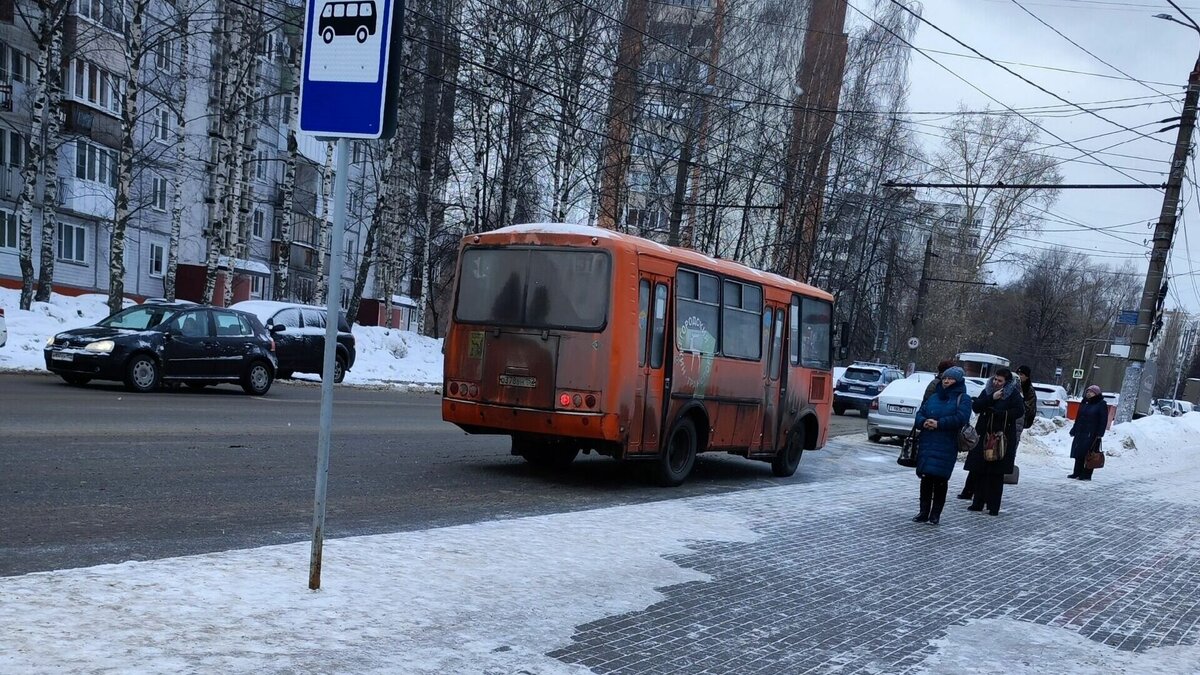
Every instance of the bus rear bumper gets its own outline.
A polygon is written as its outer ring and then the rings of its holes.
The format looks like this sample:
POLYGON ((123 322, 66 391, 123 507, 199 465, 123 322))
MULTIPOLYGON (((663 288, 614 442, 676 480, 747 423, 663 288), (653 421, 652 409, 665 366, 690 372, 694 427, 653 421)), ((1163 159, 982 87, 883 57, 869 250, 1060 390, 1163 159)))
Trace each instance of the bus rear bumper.
POLYGON ((618 415, 611 413, 588 413, 544 410, 493 405, 442 398, 442 420, 456 424, 469 433, 478 434, 524 434, 593 440, 619 443, 623 441, 626 434, 618 415))

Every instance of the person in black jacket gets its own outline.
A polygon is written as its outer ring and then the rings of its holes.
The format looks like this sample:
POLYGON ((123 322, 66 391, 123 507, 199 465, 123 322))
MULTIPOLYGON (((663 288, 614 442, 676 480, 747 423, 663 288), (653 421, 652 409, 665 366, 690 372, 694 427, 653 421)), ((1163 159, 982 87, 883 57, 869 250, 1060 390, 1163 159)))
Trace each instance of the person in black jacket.
POLYGON ((1106 430, 1108 419, 1108 407, 1099 386, 1091 384, 1086 391, 1069 434, 1074 438, 1070 456, 1075 460, 1073 472, 1067 478, 1091 481, 1093 470, 1085 467, 1086 456, 1106 430))
POLYGON ((968 480, 974 484, 974 493, 970 511, 982 511, 986 505, 991 515, 998 515, 1002 497, 1004 475, 1011 472, 1015 463, 1017 428, 1025 412, 1023 398, 1019 386, 1009 368, 1000 368, 974 402, 971 408, 979 415, 976 426, 980 439, 976 447, 969 452, 965 467, 970 473, 968 480), (989 462, 984 459, 983 451, 988 433, 1003 432, 1006 443, 1006 451, 1002 458, 989 462))

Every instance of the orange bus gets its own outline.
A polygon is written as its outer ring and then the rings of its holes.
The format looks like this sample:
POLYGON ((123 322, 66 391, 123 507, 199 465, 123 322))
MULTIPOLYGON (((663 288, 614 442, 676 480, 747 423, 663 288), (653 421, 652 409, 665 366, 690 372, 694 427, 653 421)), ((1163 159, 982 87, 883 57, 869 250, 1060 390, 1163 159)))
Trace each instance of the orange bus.
POLYGON ((582 451, 650 463, 658 484, 679 485, 691 473, 698 452, 721 451, 771 463, 775 476, 792 476, 805 449, 818 449, 825 444, 831 411, 832 295, 806 284, 699 253, 600 228, 553 224, 511 226, 461 240, 450 324, 444 343, 443 418, 470 433, 511 435, 512 453, 538 465, 566 466, 582 451))

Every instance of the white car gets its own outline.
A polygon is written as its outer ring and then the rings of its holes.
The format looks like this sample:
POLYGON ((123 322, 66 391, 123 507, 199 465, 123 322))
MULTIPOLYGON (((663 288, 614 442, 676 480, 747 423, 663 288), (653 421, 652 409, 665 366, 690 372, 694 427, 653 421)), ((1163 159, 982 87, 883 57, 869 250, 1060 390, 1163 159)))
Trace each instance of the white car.
POLYGON ((5 346, 7 339, 7 330, 4 309, 0 306, 0 347, 5 346))
POLYGON ((1102 396, 1106 402, 1110 406, 1119 406, 1120 397, 1120 393, 1108 392, 1102 392, 1102 396))
MULTIPOLYGON (((934 377, 933 373, 915 373, 908 377, 891 382, 872 403, 868 415, 868 438, 873 442, 878 442, 885 436, 906 436, 914 427, 916 412, 922 403, 926 389, 934 377)), ((966 378, 966 395, 973 399, 983 391, 984 381, 978 378, 966 378)))
POLYGON ((1042 383, 1034 383, 1033 387, 1037 398, 1037 415, 1045 418, 1066 417, 1067 413, 1067 403, 1068 395, 1065 389, 1058 385, 1042 383))

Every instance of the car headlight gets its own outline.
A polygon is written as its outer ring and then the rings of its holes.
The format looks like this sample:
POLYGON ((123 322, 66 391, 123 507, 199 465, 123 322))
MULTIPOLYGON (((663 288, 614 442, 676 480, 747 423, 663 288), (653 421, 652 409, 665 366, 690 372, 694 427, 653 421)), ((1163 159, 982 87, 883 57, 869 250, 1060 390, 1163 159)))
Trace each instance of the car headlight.
POLYGON ((86 351, 98 353, 110 353, 116 344, 111 340, 102 340, 95 342, 89 343, 85 348, 86 351))
POLYGON ((56 336, 51 335, 53 336, 48 337, 48 338, 45 344, 46 347, 50 347, 54 345, 55 344, 56 336))

